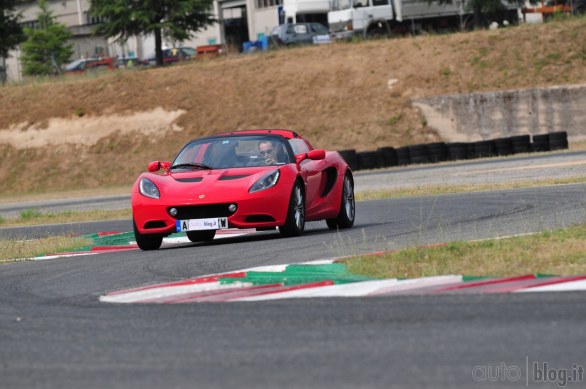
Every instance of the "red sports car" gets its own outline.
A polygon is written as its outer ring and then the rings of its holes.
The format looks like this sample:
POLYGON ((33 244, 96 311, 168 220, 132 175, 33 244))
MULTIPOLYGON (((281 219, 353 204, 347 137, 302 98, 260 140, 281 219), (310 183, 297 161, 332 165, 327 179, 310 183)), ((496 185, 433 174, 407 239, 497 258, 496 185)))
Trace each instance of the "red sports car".
POLYGON ((304 230, 306 221, 326 220, 330 229, 353 227, 355 216, 355 206, 353 176, 348 165, 338 152, 314 149, 309 142, 291 130, 247 130, 220 134, 191 141, 184 146, 173 162, 151 162, 148 167, 149 172, 140 175, 133 187, 131 196, 135 237, 139 247, 144 250, 157 250, 161 245, 164 237, 174 232, 184 232, 192 242, 212 240, 217 230, 231 228, 254 228, 261 230, 278 229, 283 236, 299 236, 304 230))

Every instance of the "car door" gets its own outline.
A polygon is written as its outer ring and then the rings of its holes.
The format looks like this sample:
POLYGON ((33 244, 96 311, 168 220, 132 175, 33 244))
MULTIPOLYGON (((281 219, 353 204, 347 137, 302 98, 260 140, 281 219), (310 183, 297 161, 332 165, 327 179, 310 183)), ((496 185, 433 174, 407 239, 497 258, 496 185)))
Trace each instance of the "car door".
MULTIPOLYGON (((306 159, 300 163, 301 174, 305 182, 306 211, 309 216, 315 207, 319 199, 322 186, 323 176, 323 172, 326 163, 325 160, 312 160, 306 159)), ((309 146, 301 139, 291 139, 289 141, 296 155, 309 152, 309 146)))
POLYGON ((294 29, 293 41, 298 44, 303 44, 312 43, 312 36, 307 24, 295 24, 293 29, 294 29))

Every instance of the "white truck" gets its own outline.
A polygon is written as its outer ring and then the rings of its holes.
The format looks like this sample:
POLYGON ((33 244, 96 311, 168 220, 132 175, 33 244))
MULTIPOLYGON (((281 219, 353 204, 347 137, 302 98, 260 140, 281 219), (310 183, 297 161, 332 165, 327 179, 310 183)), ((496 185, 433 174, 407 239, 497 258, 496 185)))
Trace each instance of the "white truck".
MULTIPOLYGON (((429 29, 434 31, 466 29, 473 26, 473 16, 466 6, 466 0, 455 0, 450 4, 440 5, 438 1, 430 3, 424 0, 333 0, 332 11, 328 12, 328 21, 330 30, 337 39, 350 38, 355 35, 360 35, 365 37, 374 36, 387 36, 393 33, 416 33, 422 30, 429 29)), ((499 15, 498 23, 506 20, 510 23, 516 23, 518 19, 518 7, 514 6, 503 0, 506 7, 505 15, 499 15)))

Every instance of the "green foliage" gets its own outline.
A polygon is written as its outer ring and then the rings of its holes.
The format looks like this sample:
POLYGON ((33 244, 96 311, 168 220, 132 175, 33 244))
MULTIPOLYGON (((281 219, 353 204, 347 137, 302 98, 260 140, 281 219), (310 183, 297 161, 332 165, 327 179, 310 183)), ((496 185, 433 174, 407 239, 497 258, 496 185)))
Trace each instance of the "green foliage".
POLYGON ((27 37, 27 41, 22 46, 22 54, 23 73, 26 75, 53 75, 60 74, 62 66, 69 61, 73 53, 72 46, 66 42, 72 37, 64 25, 55 22, 51 12, 48 9, 45 0, 39 0, 39 6, 41 10, 37 16, 38 28, 25 28, 24 31, 27 37))
POLYGON ((155 49, 157 56, 157 64, 162 66, 162 37, 164 36, 174 41, 180 41, 188 39, 196 32, 217 21, 212 16, 212 0, 168 0, 164 2, 157 0, 92 0, 90 11, 94 16, 100 17, 103 21, 95 31, 108 37, 113 37, 120 41, 126 41, 129 37, 141 34, 153 34, 155 38, 155 49))
POLYGON ((37 209, 28 209, 21 211, 19 214, 19 218, 22 220, 28 220, 40 218, 40 217, 44 215, 37 209))
POLYGON ((20 44, 25 38, 21 27, 18 23, 21 15, 15 13, 16 0, 0 0, 0 57, 4 58, 8 57, 8 52, 20 44))

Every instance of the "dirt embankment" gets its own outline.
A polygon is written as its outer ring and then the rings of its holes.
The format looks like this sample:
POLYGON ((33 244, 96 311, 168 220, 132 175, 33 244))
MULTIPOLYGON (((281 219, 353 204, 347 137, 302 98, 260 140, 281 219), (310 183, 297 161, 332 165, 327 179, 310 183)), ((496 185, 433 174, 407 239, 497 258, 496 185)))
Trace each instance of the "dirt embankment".
POLYGON ((523 26, 500 30, 446 35, 413 37, 292 49, 195 62, 167 68, 113 72, 99 77, 66 78, 60 81, 0 87, 0 154, 2 161, 0 195, 11 196, 26 193, 130 185, 149 160, 169 160, 188 139, 221 131, 251 128, 291 128, 305 135, 315 146, 333 149, 355 148, 361 150, 390 145, 395 146, 440 140, 438 136, 410 101, 415 97, 550 85, 584 83, 586 79, 586 18, 535 26, 523 26))

